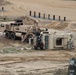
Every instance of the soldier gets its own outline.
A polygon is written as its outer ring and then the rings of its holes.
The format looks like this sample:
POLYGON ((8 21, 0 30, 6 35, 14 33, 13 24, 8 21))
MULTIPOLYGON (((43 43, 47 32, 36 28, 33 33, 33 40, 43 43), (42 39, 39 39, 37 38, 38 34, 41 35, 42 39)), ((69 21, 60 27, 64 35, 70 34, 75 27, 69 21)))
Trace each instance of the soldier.
POLYGON ((76 59, 74 58, 73 57, 70 61, 68 71, 68 75, 76 75, 76 59))
POLYGON ((74 44, 71 38, 68 42, 68 49, 71 49, 69 50, 74 49, 74 44))

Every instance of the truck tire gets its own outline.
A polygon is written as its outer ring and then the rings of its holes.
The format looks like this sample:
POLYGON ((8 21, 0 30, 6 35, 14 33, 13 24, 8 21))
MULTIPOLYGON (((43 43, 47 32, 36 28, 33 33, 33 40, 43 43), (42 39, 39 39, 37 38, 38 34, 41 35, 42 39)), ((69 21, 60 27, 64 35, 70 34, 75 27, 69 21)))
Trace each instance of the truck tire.
POLYGON ((11 38, 12 40, 16 40, 16 36, 14 32, 11 33, 11 38))
POLYGON ((6 31, 8 32, 5 32, 5 36, 8 40, 10 37, 10 32, 6 31))

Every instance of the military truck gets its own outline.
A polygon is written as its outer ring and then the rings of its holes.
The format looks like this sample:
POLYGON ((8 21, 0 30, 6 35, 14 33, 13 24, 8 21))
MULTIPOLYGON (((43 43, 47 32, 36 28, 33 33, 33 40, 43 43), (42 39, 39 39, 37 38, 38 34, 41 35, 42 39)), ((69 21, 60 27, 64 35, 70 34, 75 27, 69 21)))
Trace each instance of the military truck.
POLYGON ((5 35, 6 38, 14 40, 18 37, 20 37, 22 42, 26 40, 27 39, 29 39, 27 38, 35 35, 36 36, 40 34, 40 30, 38 26, 39 25, 24 25, 22 21, 20 20, 16 20, 18 21, 14 21, 13 23, 7 24, 9 23, 5 24, 1 24, 0 27, 1 29, 2 27, 2 31, 6 34, 5 35))

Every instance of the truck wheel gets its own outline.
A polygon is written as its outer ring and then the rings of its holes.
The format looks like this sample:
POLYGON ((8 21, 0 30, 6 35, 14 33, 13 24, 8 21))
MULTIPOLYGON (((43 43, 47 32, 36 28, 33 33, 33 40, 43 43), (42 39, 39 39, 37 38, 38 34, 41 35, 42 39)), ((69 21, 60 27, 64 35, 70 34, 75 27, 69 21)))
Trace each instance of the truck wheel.
POLYGON ((11 38, 12 40, 16 40, 16 36, 15 33, 11 33, 11 38))
POLYGON ((8 40, 10 37, 10 32, 5 32, 5 36, 8 40))

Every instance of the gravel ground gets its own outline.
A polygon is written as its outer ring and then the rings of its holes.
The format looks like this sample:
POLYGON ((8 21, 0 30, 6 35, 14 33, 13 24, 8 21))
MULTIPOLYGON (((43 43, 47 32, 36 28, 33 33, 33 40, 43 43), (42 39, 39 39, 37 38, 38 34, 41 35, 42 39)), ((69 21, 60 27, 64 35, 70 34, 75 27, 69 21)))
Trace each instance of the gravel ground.
POLYGON ((68 61, 71 59, 69 58, 76 57, 76 53, 75 53, 76 51, 74 50, 75 51, 61 50, 60 51, 58 50, 54 51, 50 50, 41 51, 40 49, 39 51, 33 50, 18 50, 16 49, 20 47, 21 48, 28 46, 26 45, 28 44, 24 44, 22 43, 18 40, 14 41, 7 39, 6 39, 2 36, 0 36, 0 48, 2 51, 3 47, 7 49, 5 51, 0 53, 0 68, 1 66, 0 71, 0 75, 54 75, 55 72, 59 69, 63 69, 68 68, 68 61), (16 48, 15 51, 11 52, 11 49, 8 50, 8 48, 12 47, 10 48, 16 48))

